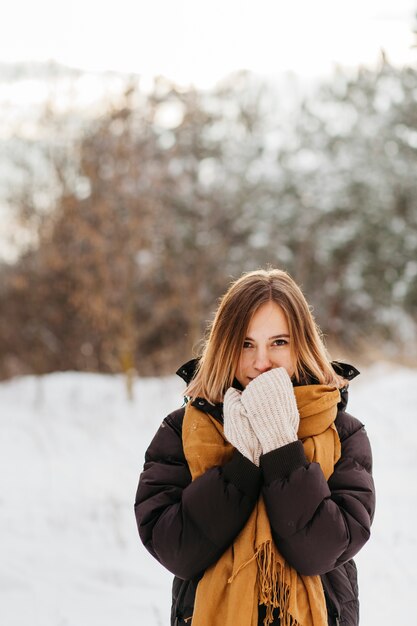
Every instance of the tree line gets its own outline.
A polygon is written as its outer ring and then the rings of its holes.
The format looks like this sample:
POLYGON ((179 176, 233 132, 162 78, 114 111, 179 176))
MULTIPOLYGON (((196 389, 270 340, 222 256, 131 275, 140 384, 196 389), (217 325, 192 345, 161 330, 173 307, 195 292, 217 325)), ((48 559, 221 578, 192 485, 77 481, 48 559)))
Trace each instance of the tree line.
POLYGON ((137 370, 141 375, 167 374, 195 354, 218 299, 231 280, 247 270, 270 265, 286 269, 302 287, 329 342, 336 342, 343 353, 378 346, 387 354, 406 354, 416 346, 417 272, 417 71, 411 67, 395 69, 385 59, 377 70, 360 68, 355 74, 340 71, 284 113, 279 105, 279 93, 247 72, 237 73, 210 91, 182 89, 160 77, 149 92, 131 81, 119 103, 67 136, 52 111, 44 119, 46 140, 28 147, 21 185, 10 194, 9 202, 27 242, 16 262, 0 265, 0 377, 67 369, 112 372, 137 370))

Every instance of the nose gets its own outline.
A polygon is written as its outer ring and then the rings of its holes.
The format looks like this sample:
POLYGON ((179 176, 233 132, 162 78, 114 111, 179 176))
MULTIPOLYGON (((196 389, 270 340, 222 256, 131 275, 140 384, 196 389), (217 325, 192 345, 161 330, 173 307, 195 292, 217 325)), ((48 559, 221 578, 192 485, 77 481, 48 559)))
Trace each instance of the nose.
POLYGON ((271 369, 272 367, 272 363, 266 351, 258 351, 256 355, 255 361, 254 364, 254 368, 261 373, 265 372, 271 369))

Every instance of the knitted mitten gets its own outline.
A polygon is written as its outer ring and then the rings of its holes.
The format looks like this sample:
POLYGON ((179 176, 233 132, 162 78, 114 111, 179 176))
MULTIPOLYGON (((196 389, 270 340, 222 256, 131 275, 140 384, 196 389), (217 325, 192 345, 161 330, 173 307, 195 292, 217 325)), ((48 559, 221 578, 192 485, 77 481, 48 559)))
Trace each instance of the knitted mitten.
POLYGON ((285 368, 279 367, 262 374, 250 382, 242 393, 241 402, 249 421, 261 444, 263 454, 264 454, 297 440, 297 435, 299 424, 299 415, 292 384, 289 376, 285 368))
POLYGON ((259 459, 262 451, 259 441, 254 433, 242 406, 241 399, 241 393, 232 387, 226 391, 224 398, 223 410, 224 422, 224 433, 228 441, 243 455, 256 465, 259 466, 259 459))

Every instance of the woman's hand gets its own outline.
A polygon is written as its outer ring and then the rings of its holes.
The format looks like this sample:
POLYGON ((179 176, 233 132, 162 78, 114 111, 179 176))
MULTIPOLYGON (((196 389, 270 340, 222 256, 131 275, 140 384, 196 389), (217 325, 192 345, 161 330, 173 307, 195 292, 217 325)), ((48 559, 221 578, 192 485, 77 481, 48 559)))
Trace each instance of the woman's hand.
POLYGON ((223 414, 224 412, 224 433, 228 441, 244 456, 259 467, 259 460, 262 452, 261 445, 252 428, 242 406, 241 398, 242 394, 231 386, 226 392, 224 399, 223 414))
POLYGON ((241 395, 241 403, 248 420, 256 436, 259 440, 264 454, 297 440, 297 435, 299 424, 299 414, 291 380, 285 368, 279 367, 268 371, 260 375, 250 382, 241 395))

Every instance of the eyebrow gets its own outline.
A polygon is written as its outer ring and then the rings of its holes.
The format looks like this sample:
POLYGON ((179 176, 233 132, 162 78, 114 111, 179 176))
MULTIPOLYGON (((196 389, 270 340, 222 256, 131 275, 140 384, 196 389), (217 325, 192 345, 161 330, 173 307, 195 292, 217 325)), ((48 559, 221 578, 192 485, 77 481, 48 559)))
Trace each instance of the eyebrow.
MULTIPOLYGON (((288 334, 279 334, 273 336, 268 339, 269 340, 280 338, 290 338, 290 335, 288 334)), ((255 340, 248 336, 244 338, 246 339, 245 340, 255 341, 255 340)))

